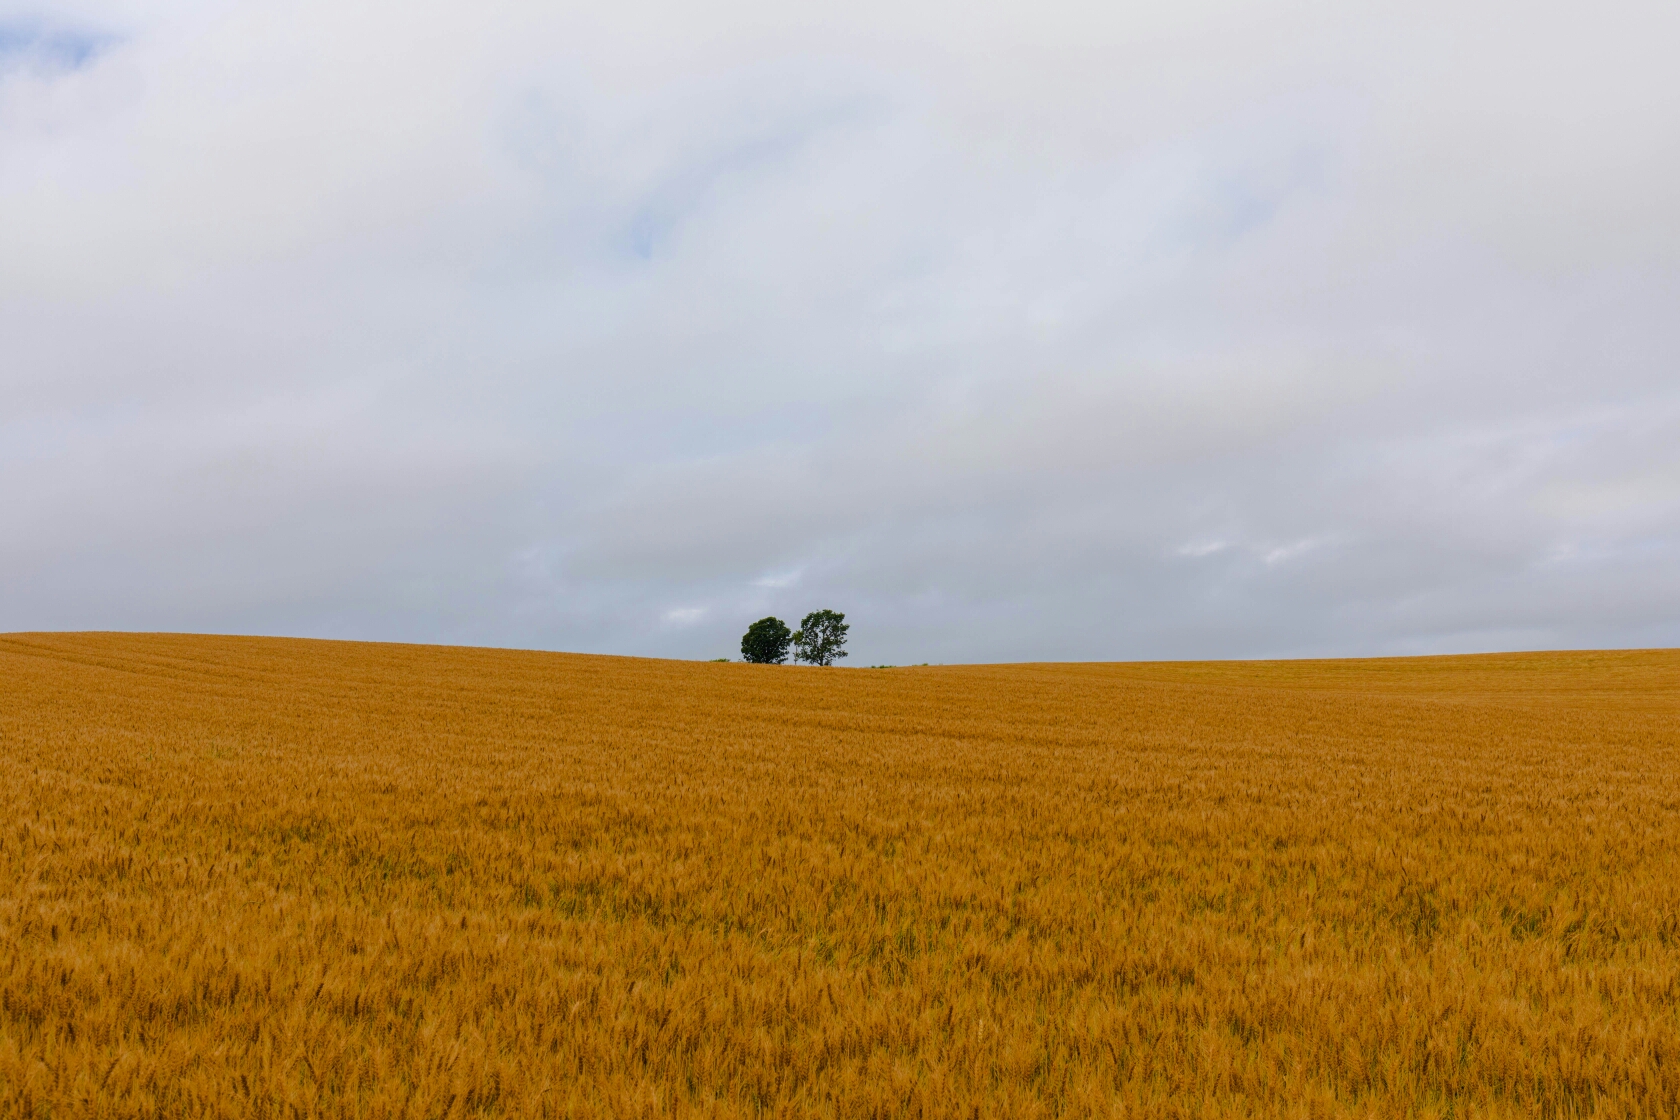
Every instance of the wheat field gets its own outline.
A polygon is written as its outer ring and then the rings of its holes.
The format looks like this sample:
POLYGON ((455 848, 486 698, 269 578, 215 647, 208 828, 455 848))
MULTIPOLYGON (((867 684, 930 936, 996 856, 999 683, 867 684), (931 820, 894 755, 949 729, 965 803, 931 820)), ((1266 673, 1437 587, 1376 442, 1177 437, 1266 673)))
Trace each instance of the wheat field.
POLYGON ((1029 665, 825 670, 432 647, 168 635, 0 636, 0 1117, 443 1117, 1674 1116, 1680 1099, 1680 652, 1658 651, 1319 662, 1029 665))

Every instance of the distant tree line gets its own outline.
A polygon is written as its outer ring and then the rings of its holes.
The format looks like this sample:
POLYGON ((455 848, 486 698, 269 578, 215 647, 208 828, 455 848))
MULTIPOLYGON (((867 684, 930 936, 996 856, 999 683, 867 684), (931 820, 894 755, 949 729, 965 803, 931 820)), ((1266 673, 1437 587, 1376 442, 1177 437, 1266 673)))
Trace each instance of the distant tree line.
POLYGON ((792 631, 779 619, 769 616, 752 624, 743 637, 741 645, 743 660, 757 664, 780 664, 786 662, 791 652, 794 661, 826 667, 847 656, 844 647, 849 626, 843 613, 830 610, 819 610, 805 616, 798 630, 792 631))

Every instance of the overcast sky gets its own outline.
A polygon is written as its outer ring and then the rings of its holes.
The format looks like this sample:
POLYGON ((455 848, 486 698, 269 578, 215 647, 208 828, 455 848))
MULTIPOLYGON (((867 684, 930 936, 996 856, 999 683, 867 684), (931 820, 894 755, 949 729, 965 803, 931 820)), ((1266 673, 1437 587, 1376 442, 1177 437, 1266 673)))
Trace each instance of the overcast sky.
POLYGON ((1651 3, 699 3, 327 2, 0 3, 0 628, 234 632, 496 645, 681 657, 736 656, 748 622, 831 607, 849 615, 854 663, 1375 654, 1680 644, 1680 7, 1651 3))

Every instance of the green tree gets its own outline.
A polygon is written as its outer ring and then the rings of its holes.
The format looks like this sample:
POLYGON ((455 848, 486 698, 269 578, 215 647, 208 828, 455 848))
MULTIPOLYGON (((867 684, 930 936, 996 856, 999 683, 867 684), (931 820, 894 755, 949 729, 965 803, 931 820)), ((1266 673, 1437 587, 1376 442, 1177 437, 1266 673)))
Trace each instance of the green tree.
POLYGON ((774 617, 767 617, 750 625, 741 641, 741 651, 744 660, 750 663, 765 664, 778 664, 786 661, 793 636, 782 621, 774 617))
POLYGON ((820 610, 809 614, 802 620, 800 629, 792 635, 795 660, 826 667, 836 660, 847 656, 843 649, 849 626, 844 620, 844 614, 830 610, 820 610))

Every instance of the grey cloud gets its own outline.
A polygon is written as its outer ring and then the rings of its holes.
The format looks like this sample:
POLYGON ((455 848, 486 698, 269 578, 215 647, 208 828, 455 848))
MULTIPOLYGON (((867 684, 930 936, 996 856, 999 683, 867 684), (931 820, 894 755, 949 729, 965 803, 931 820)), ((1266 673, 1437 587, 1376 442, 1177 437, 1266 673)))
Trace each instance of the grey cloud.
POLYGON ((1377 10, 1228 1, 1148 8, 903 5, 288 5, 263 10, 88 4, 4 36, 0 84, 0 628, 145 627, 474 642, 681 656, 728 655, 751 619, 830 606, 849 612, 859 661, 1421 652, 1521 646, 1672 644, 1680 639, 1680 333, 1671 310, 1680 303, 1680 99, 1665 51, 1677 18, 1662 5, 1611 4, 1587 13, 1498 4, 1377 10), (99 48, 49 65, 55 27, 99 48))

